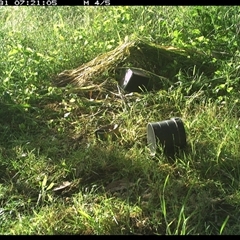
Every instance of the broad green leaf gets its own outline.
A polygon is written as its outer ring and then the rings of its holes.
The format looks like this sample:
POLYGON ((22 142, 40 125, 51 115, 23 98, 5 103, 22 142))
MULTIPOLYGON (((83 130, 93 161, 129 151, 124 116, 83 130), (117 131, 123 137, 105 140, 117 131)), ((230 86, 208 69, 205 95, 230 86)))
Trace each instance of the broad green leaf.
POLYGON ((15 48, 11 50, 10 50, 8 54, 8 56, 11 56, 16 54, 20 51, 19 50, 15 48))

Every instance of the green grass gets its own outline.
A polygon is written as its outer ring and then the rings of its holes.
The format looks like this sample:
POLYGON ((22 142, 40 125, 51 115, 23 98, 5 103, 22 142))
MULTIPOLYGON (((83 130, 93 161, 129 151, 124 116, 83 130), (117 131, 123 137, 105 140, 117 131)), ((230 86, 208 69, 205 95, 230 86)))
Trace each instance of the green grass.
POLYGON ((194 6, 184 7, 170 6, 72 7, 60 7, 0 7, 0 68, 1 72, 0 101, 0 234, 12 235, 29 234, 148 234, 167 235, 239 234, 240 172, 239 162, 240 154, 239 121, 239 6, 194 6), (177 76, 179 81, 169 88, 147 93, 128 95, 123 99, 117 95, 118 91, 114 76, 109 76, 112 80, 113 91, 73 91, 70 87, 58 88, 53 85, 52 78, 66 69, 73 69, 101 54, 115 48, 127 36, 162 45, 200 51, 206 60, 210 61, 218 67, 211 79, 191 71, 186 73, 179 71, 177 76), (151 157, 147 146, 146 127, 148 122, 161 121, 175 116, 181 117, 185 125, 187 136, 187 148, 172 160, 161 154, 151 157), (93 132, 101 125, 122 122, 120 126, 120 135, 116 141, 97 141, 93 132))

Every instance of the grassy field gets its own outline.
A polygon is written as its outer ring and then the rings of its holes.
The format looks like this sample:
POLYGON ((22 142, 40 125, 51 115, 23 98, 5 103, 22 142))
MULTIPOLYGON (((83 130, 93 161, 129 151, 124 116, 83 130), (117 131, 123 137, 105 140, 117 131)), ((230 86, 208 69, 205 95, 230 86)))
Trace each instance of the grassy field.
POLYGON ((240 51, 240 23, 239 6, 176 6, 62 7, 0 7, 0 73, 0 124, 0 234, 12 235, 27 234, 140 234, 176 235, 201 234, 240 234, 240 189, 240 152, 239 123, 240 51), (118 96, 117 82, 111 74, 106 76, 107 83, 104 90, 74 89, 71 85, 64 87, 56 87, 53 83, 55 76, 65 70, 76 68, 99 55, 114 49, 127 37, 161 45, 202 52, 202 61, 209 61, 216 67, 211 77, 204 76, 193 71, 185 72, 179 71, 176 75, 178 81, 168 88, 153 92, 128 94, 123 99, 118 96), (187 149, 171 160, 162 154, 151 156, 147 144, 146 129, 147 123, 168 119, 176 116, 181 117, 184 123, 187 135, 187 149), (116 141, 97 141, 93 133, 100 125, 121 122, 120 135, 116 141), (107 87, 111 85, 111 92, 107 87))

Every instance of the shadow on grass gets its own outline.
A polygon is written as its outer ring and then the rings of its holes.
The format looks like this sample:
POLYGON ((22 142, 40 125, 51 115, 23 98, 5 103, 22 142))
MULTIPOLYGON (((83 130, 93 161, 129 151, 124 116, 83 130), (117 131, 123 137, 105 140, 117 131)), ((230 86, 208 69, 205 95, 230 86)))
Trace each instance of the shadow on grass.
POLYGON ((203 218, 206 224, 209 224, 211 227, 207 233, 218 234, 221 227, 226 219, 229 218, 226 225, 223 233, 228 234, 239 234, 240 232, 236 224, 239 219, 238 200, 239 202, 239 189, 240 175, 239 160, 239 156, 234 156, 227 150, 222 151, 218 158, 214 152, 210 149, 214 149, 214 144, 209 142, 204 142, 195 144, 194 154, 188 145, 186 153, 188 157, 191 168, 194 170, 198 177, 199 181, 196 181, 195 188, 196 192, 191 196, 195 196, 195 205, 204 205, 205 217, 203 218))
MULTIPOLYGON (((0 182, 9 185, 9 198, 13 193, 26 201, 30 199, 35 207, 41 190, 40 184, 44 175, 48 176, 48 184, 54 183, 58 186, 67 181, 72 184, 61 191, 50 192, 55 196, 62 199, 69 198, 82 193, 96 195, 89 201, 95 201, 100 196, 111 199, 113 203, 118 199, 124 204, 141 207, 141 214, 136 217, 129 216, 126 224, 126 220, 119 221, 125 228, 124 233, 153 234, 151 233, 166 234, 167 225, 171 223, 172 232, 176 229, 182 206, 185 206, 185 216, 191 216, 188 227, 194 229, 191 233, 212 233, 217 234, 225 219, 230 216, 227 226, 232 223, 232 228, 236 228, 236 222, 239 214, 235 202, 237 198, 236 193, 236 185, 238 181, 236 172, 236 180, 233 179, 233 172, 238 170, 237 159, 227 153, 222 154, 229 157, 224 163, 216 164, 216 161, 211 161, 205 150, 210 148, 209 144, 196 144, 197 151, 194 156, 191 151, 184 153, 190 157, 178 156, 184 161, 192 159, 191 168, 196 173, 189 175, 185 168, 175 164, 174 160, 165 159, 161 157, 155 160, 148 156, 146 152, 138 146, 140 153, 117 142, 87 142, 83 136, 73 139, 70 124, 65 126, 65 132, 58 131, 58 127, 50 128, 46 123, 46 112, 50 114, 49 118, 56 120, 62 114, 57 111, 53 112, 50 108, 44 108, 33 111, 26 111, 16 106, 2 105, 1 120, 1 126, 3 133, 1 140, 1 175, 0 182), (163 211, 163 198, 166 204, 168 224, 164 219, 163 211), (170 179, 164 189, 164 184, 168 175, 170 179), (188 176, 195 177, 199 177, 191 181, 188 176), (229 159, 235 159, 228 166, 229 159), (206 224, 211 227, 206 231, 206 224), (177 173, 182 171, 181 176, 177 173)), ((45 205, 46 203, 44 199, 40 204, 45 205)))

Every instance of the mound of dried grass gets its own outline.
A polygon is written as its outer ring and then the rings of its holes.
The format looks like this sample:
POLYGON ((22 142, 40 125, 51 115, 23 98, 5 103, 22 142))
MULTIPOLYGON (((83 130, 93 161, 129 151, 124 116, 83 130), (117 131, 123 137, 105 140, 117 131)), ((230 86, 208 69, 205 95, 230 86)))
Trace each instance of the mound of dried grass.
POLYGON ((66 70, 59 74, 55 80, 56 86, 66 86, 67 84, 71 84, 76 86, 81 87, 88 85, 101 84, 98 79, 104 72, 108 71, 113 71, 116 66, 120 63, 125 61, 124 60, 130 55, 129 48, 135 45, 135 41, 126 41, 113 50, 98 56, 89 62, 86 63, 75 69, 71 70, 66 70))
POLYGON ((115 73, 115 70, 123 67, 134 67, 143 69, 163 79, 170 79, 174 81, 179 70, 188 71, 197 67, 201 72, 208 74, 213 73, 215 69, 212 65, 204 64, 202 58, 207 57, 194 51, 188 51, 171 47, 158 46, 138 40, 134 41, 126 38, 125 41, 113 50, 98 56, 92 60, 72 70, 65 70, 56 77, 55 82, 56 86, 64 86, 71 84, 76 87, 82 88, 91 86, 91 88, 98 87, 103 85, 107 77, 110 73, 115 73))

